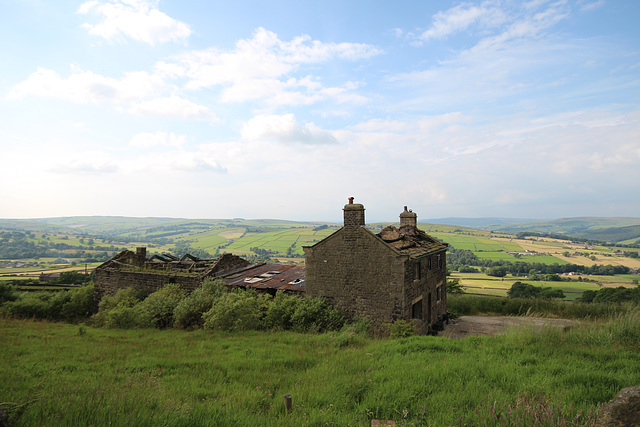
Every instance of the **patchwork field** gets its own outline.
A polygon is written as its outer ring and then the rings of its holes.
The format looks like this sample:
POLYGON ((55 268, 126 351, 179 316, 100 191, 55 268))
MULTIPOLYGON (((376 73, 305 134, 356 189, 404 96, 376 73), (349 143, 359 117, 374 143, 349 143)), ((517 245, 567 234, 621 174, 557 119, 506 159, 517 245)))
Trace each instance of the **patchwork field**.
POLYGON ((492 277, 482 273, 463 273, 453 272, 449 277, 453 279, 460 279, 460 283, 464 288, 465 292, 472 294, 496 296, 507 297, 507 292, 516 281, 524 282, 535 286, 550 287, 554 289, 560 289, 564 292, 566 296, 565 300, 574 300, 580 297, 583 291, 588 290, 598 290, 604 287, 630 287, 635 286, 634 280, 638 281, 638 276, 634 275, 602 276, 595 275, 571 276, 572 279, 576 280, 580 277, 587 281, 582 282, 578 281, 563 282, 549 281, 532 281, 525 278, 509 276, 502 278, 492 277))
MULTIPOLYGON (((72 219, 58 219, 51 231, 24 231, 22 243, 24 247, 44 247, 57 257, 78 263, 77 271, 84 268, 84 258, 99 255, 105 260, 124 249, 133 249, 138 246, 147 246, 149 254, 158 253, 172 253, 180 256, 186 251, 199 249, 211 254, 230 252, 242 256, 256 256, 255 248, 272 259, 284 262, 301 262, 303 253, 302 247, 319 241, 339 229, 340 225, 273 220, 190 220, 151 218, 103 218, 85 217, 72 219), (74 233, 101 232, 105 235, 74 233), (68 231, 61 231, 65 226, 68 231)), ((640 270, 640 259, 627 256, 625 252, 639 250, 601 246, 592 246, 572 243, 567 240, 538 237, 518 238, 513 234, 448 225, 419 223, 420 227, 433 236, 449 244, 454 248, 470 250, 481 260, 540 263, 544 264, 619 265, 640 270)), ((53 264, 56 258, 43 257, 19 259, 23 262, 39 263, 35 266, 5 269, 0 268, 0 280, 4 274, 36 276, 41 272, 52 272, 61 267, 53 264)), ((503 294, 502 289, 494 283, 480 288, 484 293, 503 294)), ((388 223, 370 224, 372 232, 377 232, 388 223)), ((605 286, 615 283, 612 278, 597 280, 605 286)), ((42 228, 46 226, 38 223, 30 226, 42 228)))

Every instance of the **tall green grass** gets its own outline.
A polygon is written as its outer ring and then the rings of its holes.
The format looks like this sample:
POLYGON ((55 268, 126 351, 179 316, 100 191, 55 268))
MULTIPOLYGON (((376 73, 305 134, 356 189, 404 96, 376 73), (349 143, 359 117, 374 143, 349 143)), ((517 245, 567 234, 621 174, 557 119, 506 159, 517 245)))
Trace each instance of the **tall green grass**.
POLYGON ((518 316, 527 315, 532 315, 573 319, 608 319, 623 314, 634 313, 638 310, 638 306, 634 304, 586 303, 540 299, 506 298, 465 294, 461 295, 451 294, 447 296, 447 309, 455 315, 477 315, 481 314, 518 316))
POLYGON ((471 337, 458 341, 429 336, 376 340, 356 333, 353 326, 339 332, 320 334, 302 334, 291 332, 245 332, 229 333, 206 331, 96 329, 92 327, 0 318, 0 404, 10 409, 14 425, 116 425, 234 426, 371 425, 371 420, 394 420, 399 425, 488 425, 513 425, 546 414, 556 421, 537 425, 591 425, 600 405, 609 400, 623 387, 640 382, 640 312, 637 307, 597 322, 583 322, 571 328, 536 331, 522 328, 498 337, 471 337), (293 411, 285 413, 283 394, 293 395, 293 411))

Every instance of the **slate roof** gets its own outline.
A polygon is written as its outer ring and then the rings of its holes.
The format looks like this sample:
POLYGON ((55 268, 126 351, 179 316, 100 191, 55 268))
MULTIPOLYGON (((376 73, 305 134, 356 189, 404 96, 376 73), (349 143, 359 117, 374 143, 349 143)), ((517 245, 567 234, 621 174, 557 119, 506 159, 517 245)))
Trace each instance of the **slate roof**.
POLYGON ((388 245, 403 254, 413 258, 417 258, 424 255, 447 249, 448 244, 441 242, 425 233, 424 231, 410 225, 405 225, 398 228, 392 225, 384 228, 377 236, 383 240, 388 245))

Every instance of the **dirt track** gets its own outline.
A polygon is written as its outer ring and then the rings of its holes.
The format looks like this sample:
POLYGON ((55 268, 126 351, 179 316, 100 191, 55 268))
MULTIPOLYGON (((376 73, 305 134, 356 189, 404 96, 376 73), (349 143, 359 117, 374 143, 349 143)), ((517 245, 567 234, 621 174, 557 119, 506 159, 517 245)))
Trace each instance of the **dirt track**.
POLYGON ((531 325, 541 327, 550 325, 560 327, 564 327, 577 323, 573 320, 529 317, 508 317, 504 316, 500 317, 476 316, 462 316, 452 320, 446 326, 444 330, 437 335, 454 339, 458 339, 470 336, 492 336, 504 333, 510 328, 525 325, 531 325))

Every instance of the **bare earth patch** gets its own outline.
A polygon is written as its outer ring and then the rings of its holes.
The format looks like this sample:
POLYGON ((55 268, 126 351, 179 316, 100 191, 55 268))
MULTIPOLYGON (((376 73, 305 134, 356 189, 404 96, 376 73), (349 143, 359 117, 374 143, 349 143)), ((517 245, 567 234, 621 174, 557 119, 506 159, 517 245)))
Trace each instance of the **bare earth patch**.
POLYGON ((531 325, 542 328, 548 326, 553 326, 562 328, 578 323, 574 320, 531 317, 517 317, 501 316, 497 317, 481 316, 462 316, 452 320, 445 327, 444 331, 438 333, 438 336, 447 337, 453 339, 460 339, 469 336, 492 336, 507 332, 508 329, 526 325, 531 325))

